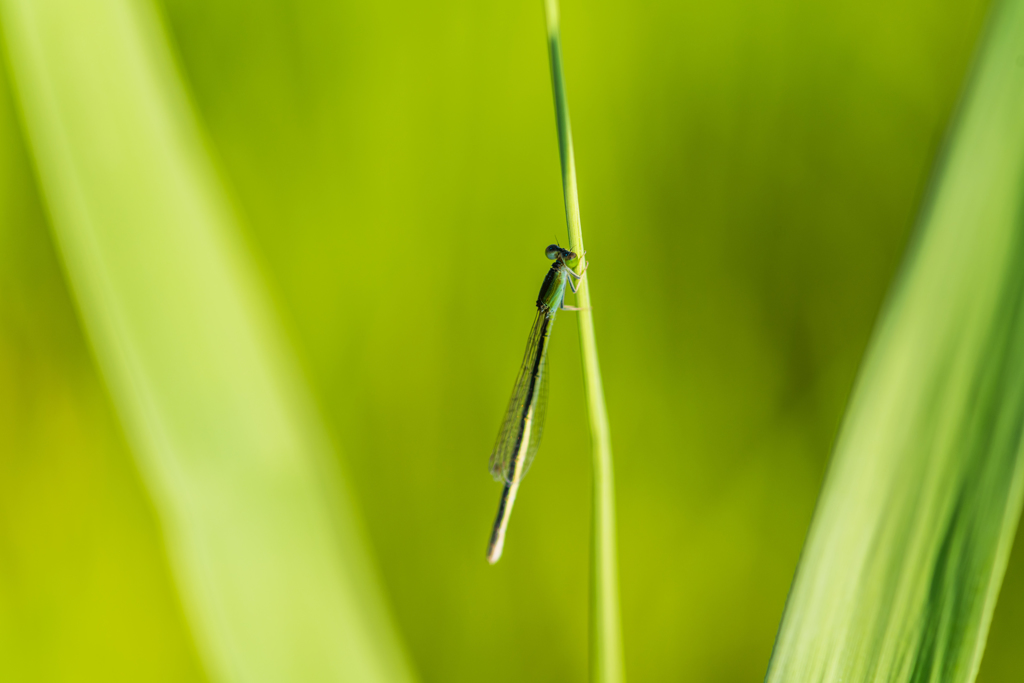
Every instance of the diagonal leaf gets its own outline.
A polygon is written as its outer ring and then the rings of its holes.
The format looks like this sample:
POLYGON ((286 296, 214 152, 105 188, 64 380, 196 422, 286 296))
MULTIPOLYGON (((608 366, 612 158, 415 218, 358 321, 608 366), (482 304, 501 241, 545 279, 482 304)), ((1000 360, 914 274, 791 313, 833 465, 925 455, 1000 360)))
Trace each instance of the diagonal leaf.
POLYGON ((390 620, 348 497, 339 487, 330 446, 241 239, 239 225, 213 168, 155 8, 145 0, 3 0, 0 5, 5 40, 25 128, 66 270, 96 356, 161 517, 177 581, 210 677, 218 681, 407 681, 414 679, 390 620))
POLYGON ((1012 0, 995 9, 983 49, 922 213, 916 237, 877 328, 846 415, 784 615, 766 680, 770 683, 795 681, 957 683, 974 680, 1020 513, 1024 472, 1021 454, 1024 399, 1024 74, 1019 47, 1024 39, 1024 1, 1012 0))

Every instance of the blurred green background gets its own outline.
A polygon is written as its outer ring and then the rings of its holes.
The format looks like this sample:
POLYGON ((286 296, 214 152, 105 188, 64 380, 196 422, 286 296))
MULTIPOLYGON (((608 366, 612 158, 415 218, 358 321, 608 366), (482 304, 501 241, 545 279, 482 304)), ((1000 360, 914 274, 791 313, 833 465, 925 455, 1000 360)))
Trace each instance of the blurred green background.
MULTIPOLYGON (((988 3, 961 0, 815 3, 800 0, 618 3, 564 1, 563 37, 598 338, 615 444, 626 662, 631 681, 751 682, 762 678, 836 428, 879 306, 897 266, 983 25, 988 3)), ((566 241, 541 3, 371 3, 264 0, 167 0, 160 5, 215 156, 247 226, 251 246, 344 459, 401 633, 424 681, 584 681, 586 674, 589 454, 574 319, 562 314, 554 336, 552 387, 546 441, 517 502, 504 559, 493 569, 482 558, 500 489, 487 475, 488 454, 523 350, 549 242, 566 241)), ((0 679, 15 681, 195 681, 205 679, 168 567, 160 527, 80 328, 53 245, 5 75, 0 98, 0 679)), ((1017 543, 980 676, 987 683, 1019 680, 1024 666, 1024 547, 1017 543)))

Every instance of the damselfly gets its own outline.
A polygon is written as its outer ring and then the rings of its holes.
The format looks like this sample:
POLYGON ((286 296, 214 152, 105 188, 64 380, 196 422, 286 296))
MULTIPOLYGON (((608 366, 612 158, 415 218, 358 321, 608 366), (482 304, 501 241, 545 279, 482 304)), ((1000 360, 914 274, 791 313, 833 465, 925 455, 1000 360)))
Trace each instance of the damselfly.
POLYGON ((490 541, 487 558, 492 565, 501 558, 509 519, 519 486, 539 447, 544 423, 548 378, 546 359, 551 331, 558 309, 579 310, 564 304, 566 286, 576 292, 575 280, 581 279, 567 264, 577 258, 575 253, 553 244, 546 249, 546 256, 554 262, 545 277, 536 304, 538 311, 529 336, 526 352, 490 460, 490 470, 495 479, 505 483, 490 541))

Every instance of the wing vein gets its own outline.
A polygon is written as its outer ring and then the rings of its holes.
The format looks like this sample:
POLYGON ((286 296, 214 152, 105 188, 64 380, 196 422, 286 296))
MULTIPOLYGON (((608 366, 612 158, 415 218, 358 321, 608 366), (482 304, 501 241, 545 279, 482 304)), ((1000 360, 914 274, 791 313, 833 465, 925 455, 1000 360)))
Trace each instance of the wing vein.
POLYGON ((525 453, 526 460, 521 470, 524 475, 538 448, 543 425, 545 401, 547 388, 546 358, 547 344, 553 317, 539 309, 529 336, 526 350, 490 460, 490 471, 495 480, 511 482, 516 468, 516 455, 522 451, 522 439, 529 407, 533 404, 533 424, 525 453))

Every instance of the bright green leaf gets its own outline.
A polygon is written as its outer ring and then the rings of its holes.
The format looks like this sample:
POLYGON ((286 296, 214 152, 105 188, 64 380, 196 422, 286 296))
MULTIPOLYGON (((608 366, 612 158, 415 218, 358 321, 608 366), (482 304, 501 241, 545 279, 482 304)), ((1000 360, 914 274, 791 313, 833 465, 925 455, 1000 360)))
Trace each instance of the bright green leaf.
POLYGON ((918 231, 870 346, 839 437, 783 619, 767 679, 768 683, 969 682, 975 677, 1021 509, 1022 481, 1021 435, 1024 424, 1024 68, 1020 49, 1024 36, 1024 2, 1013 0, 998 8, 921 217, 918 231))
POLYGON ((95 354, 159 512, 178 585, 210 677, 218 681, 411 681, 413 676, 390 620, 348 497, 339 482, 330 445, 241 238, 238 222, 210 159, 160 21, 150 2, 125 0, 4 0, 0 5, 9 59, 27 135, 67 273, 95 354))

